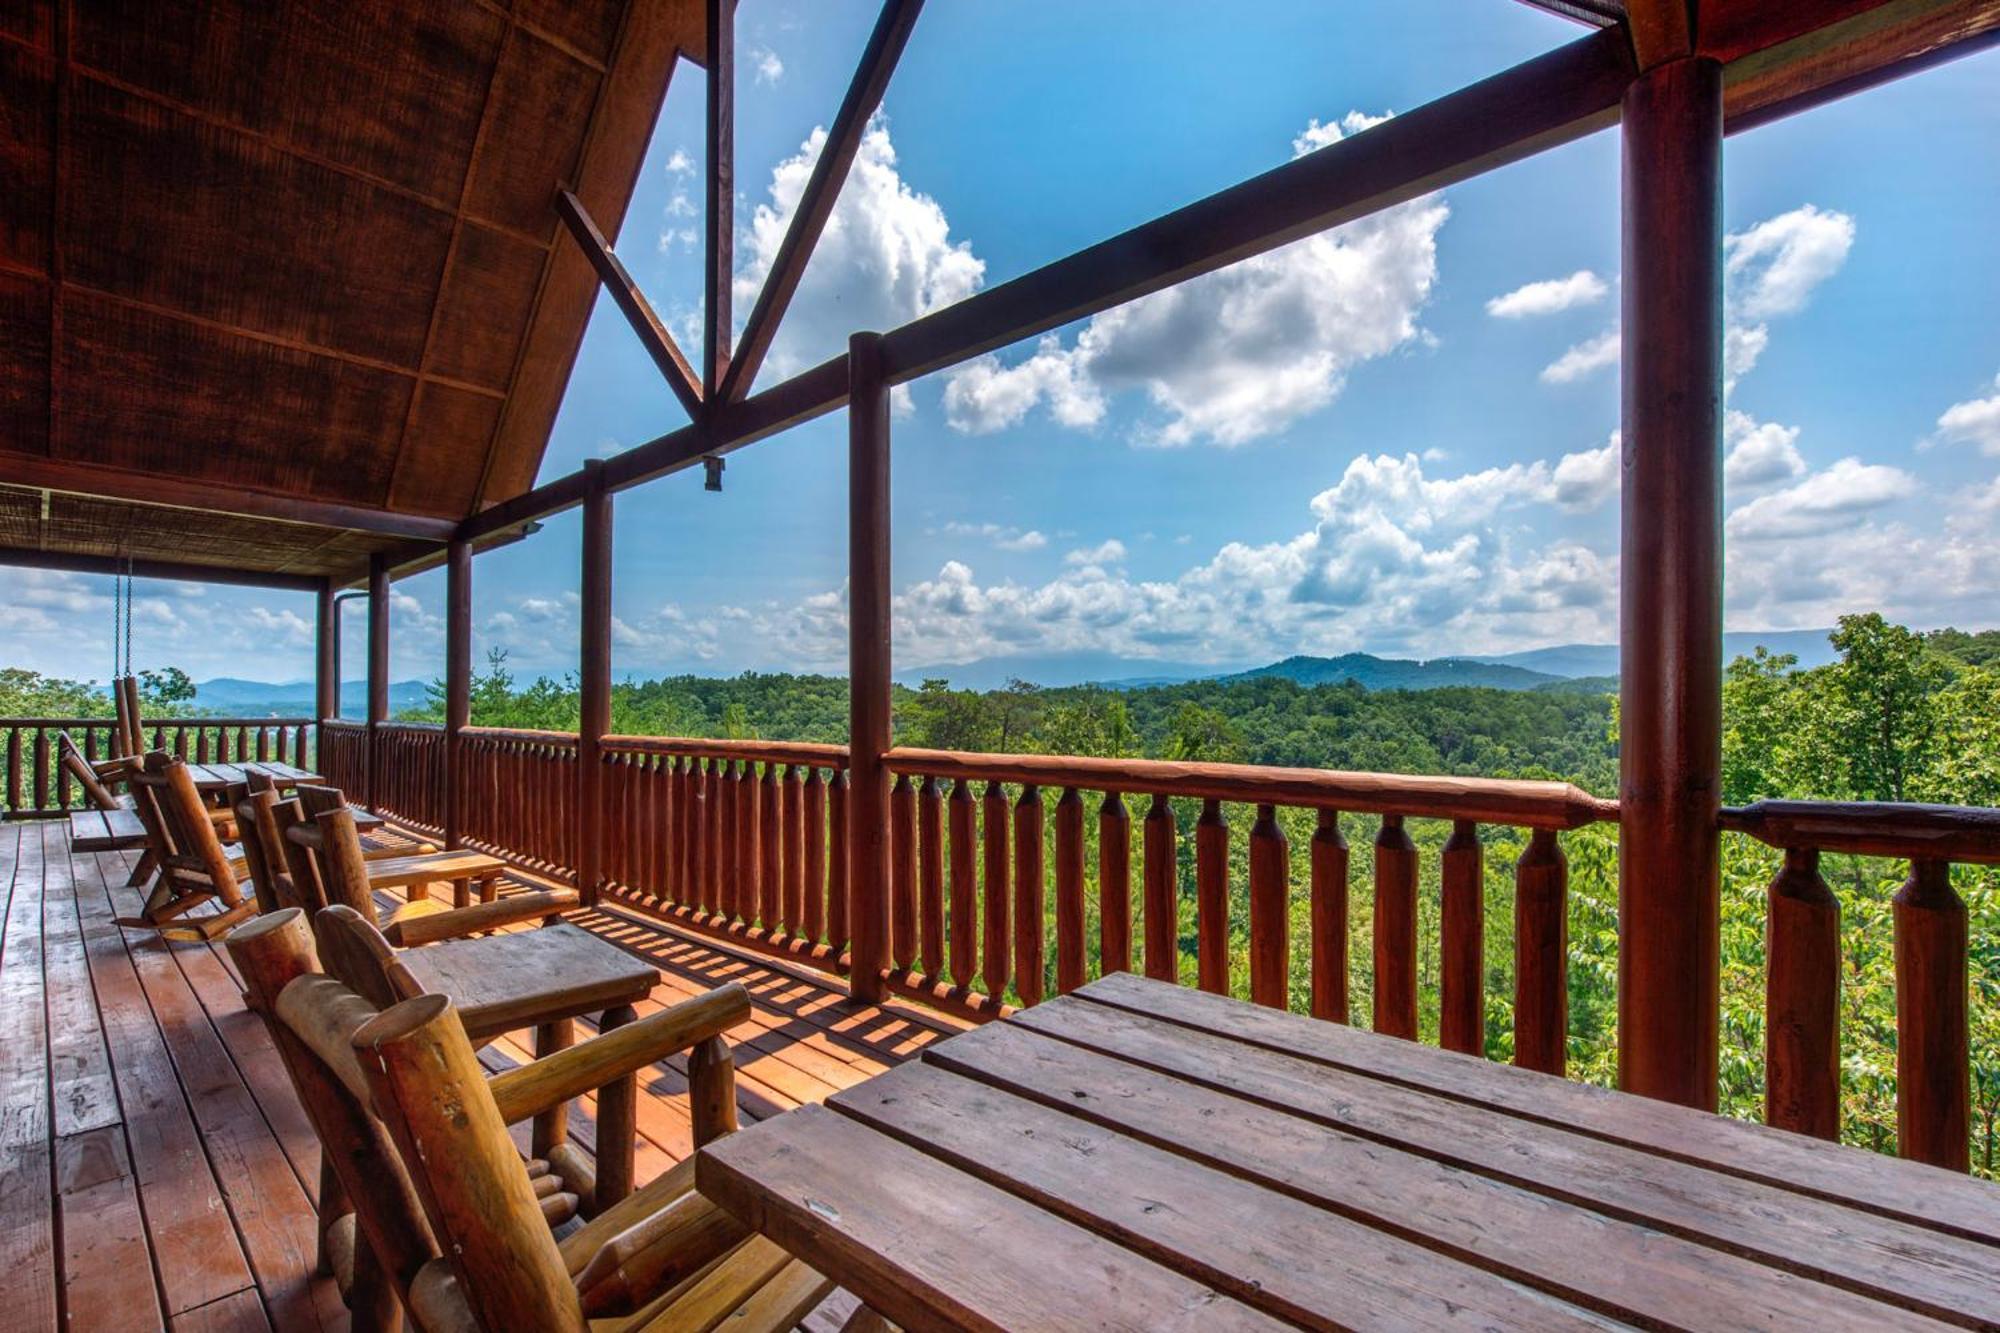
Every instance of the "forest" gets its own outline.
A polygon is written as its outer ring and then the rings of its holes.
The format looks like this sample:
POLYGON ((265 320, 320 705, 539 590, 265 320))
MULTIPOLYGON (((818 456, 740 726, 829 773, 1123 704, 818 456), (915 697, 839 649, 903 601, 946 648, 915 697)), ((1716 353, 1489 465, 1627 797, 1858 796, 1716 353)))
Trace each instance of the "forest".
MULTIPOLYGON (((1122 690, 1015 683, 994 692, 955 691, 942 679, 895 689, 897 743, 945 749, 1229 761, 1427 774, 1562 778, 1601 796, 1617 792, 1617 698, 1574 688, 1512 691, 1476 687, 1372 692, 1350 683, 1307 686, 1272 676, 1122 690)), ((2000 631, 1916 633, 1873 614, 1844 617, 1832 638, 1839 659, 1811 670, 1766 652, 1729 662, 1724 678, 1723 801, 1735 805, 1765 797, 1928 802, 2000 808, 2000 631)), ((1895 1147, 1895 1009, 1892 900, 1907 870, 1901 863, 1829 854, 1821 867, 1841 906, 1843 1137, 1888 1152, 1895 1147)), ((612 730, 616 733, 843 741, 848 691, 842 677, 770 673, 723 679, 683 676, 614 685, 612 730)), ((1615 825, 1598 825, 1563 835, 1570 868, 1569 1063, 1573 1076, 1609 1084, 1615 1075, 1617 847, 1615 825)), ((1723 839, 1721 1079, 1724 1111, 1751 1118, 1762 1114, 1765 893, 1779 854, 1733 834, 1723 839)), ((1969 909, 1972 1040, 1972 1162, 1983 1175, 2000 1173, 2000 870, 1956 866, 1952 882, 1969 909)), ((1487 1052, 1498 1060, 1512 1055, 1513 867, 1526 835, 1489 827, 1485 845, 1487 1052)), ((574 730, 578 703, 574 680, 517 681, 498 652, 474 675, 474 724, 574 730)), ((1368 968, 1374 820, 1342 816, 1352 855, 1350 982, 1357 1023, 1371 1014, 1368 968)), ((1450 827, 1431 821, 1410 822, 1425 868, 1420 890, 1420 1002, 1426 1038, 1436 1040, 1438 966, 1437 856, 1450 827)), ((0 716, 97 713, 89 687, 0 669, 0 716)), ((1280 811, 1293 852, 1293 1005, 1307 1002, 1305 848, 1311 812, 1280 811)), ((1232 829, 1233 979, 1247 990, 1247 806, 1226 809, 1232 829)), ((1180 968, 1194 980, 1193 807, 1181 813, 1180 968)), ((149 709, 177 712, 183 675, 161 673, 148 687, 149 709)), ((434 683, 428 703, 405 720, 442 720, 443 686, 434 683)), ((1095 820, 1086 823, 1094 884, 1095 820)), ((1086 931, 1095 951, 1094 902, 1086 931)))

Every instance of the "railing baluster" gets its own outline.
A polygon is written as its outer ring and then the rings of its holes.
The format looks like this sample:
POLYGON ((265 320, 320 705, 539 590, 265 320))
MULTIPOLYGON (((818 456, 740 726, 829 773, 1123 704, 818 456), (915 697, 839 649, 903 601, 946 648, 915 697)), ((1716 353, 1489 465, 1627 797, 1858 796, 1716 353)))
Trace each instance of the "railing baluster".
POLYGON ((1284 1010, 1289 1004, 1289 848, 1272 803, 1259 804, 1249 839, 1250 986, 1253 1003, 1284 1010))
POLYGON ((9 727, 7 734, 5 763, 6 767, 6 790, 8 810, 20 810, 28 807, 23 798, 21 749, 21 733, 18 727, 9 727))
POLYGON ((1567 863, 1555 832, 1536 827, 1516 866, 1515 923, 1516 972, 1514 1063, 1522 1067, 1559 1075, 1565 1071, 1567 1023, 1567 863))
POLYGON ((847 811, 848 778, 844 767, 835 769, 829 778, 827 821, 828 838, 827 941, 831 952, 837 960, 848 947, 850 912, 849 892, 850 874, 848 851, 849 833, 847 811))
POLYGON ((711 770, 711 788, 714 793, 716 854, 714 883, 720 896, 720 915, 729 923, 739 919, 745 914, 742 869, 741 848, 737 833, 741 813, 738 799, 740 780, 735 761, 724 759, 715 762, 720 766, 711 770))
POLYGON ((1014 880, 1016 892, 1014 914, 1015 988, 1024 1005, 1038 1004, 1045 994, 1044 955, 1044 812, 1039 786, 1024 784, 1016 805, 1014 821, 1014 880))
POLYGON ((787 936, 798 938, 804 926, 806 873, 804 861, 805 825, 803 773, 799 764, 787 765, 783 787, 783 924, 787 936))
POLYGON ((1228 871, 1229 827, 1219 801, 1206 799, 1196 825, 1197 954, 1198 985, 1203 990, 1226 995, 1230 990, 1228 871))
POLYGON ((915 963, 917 952, 917 859, 915 790, 907 774, 898 774, 890 795, 891 830, 890 835, 891 850, 890 921, 892 967, 907 973, 915 963))
POLYGON ((1937 859, 1912 859, 1908 878, 1894 899, 1897 1023, 1898 1149, 1903 1157, 1962 1172, 1969 1169, 1968 911, 1951 884, 1949 863, 1937 859))
POLYGON ((1471 1054, 1484 1053, 1484 905, 1483 850, 1476 822, 1458 819, 1441 855, 1441 912, 1440 1043, 1444 1048, 1471 1054))
POLYGON ((1765 1114, 1769 1125, 1830 1140, 1838 1139, 1840 1063, 1839 1034, 1840 947, 1838 903, 1819 872, 1819 852, 1807 847, 1785 850, 1784 863, 1769 885, 1767 914, 1766 1077, 1765 1114))
POLYGON ((1143 822, 1142 858, 1145 970, 1147 977, 1170 982, 1178 981, 1179 966, 1178 868, 1177 827, 1174 813, 1167 798, 1155 792, 1143 822))
POLYGON ((46 729, 39 726, 35 729, 33 748, 34 786, 33 806, 38 809, 45 808, 49 803, 51 796, 49 740, 46 729))
POLYGON ((759 823, 758 848, 761 922, 767 938, 776 937, 782 928, 783 906, 782 827, 782 797, 778 763, 766 762, 758 789, 757 803, 759 823))
POLYGON ((943 966, 945 915, 942 816, 943 798, 936 779, 927 775, 920 786, 918 828, 920 863, 920 943, 922 967, 926 978, 934 980, 942 975, 943 966))
POLYGON ((684 859, 689 872, 685 887, 685 902, 712 918, 720 914, 720 896, 716 887, 715 862, 716 852, 713 775, 715 760, 696 757, 689 762, 686 781, 689 798, 684 834, 687 844, 684 859))
POLYGON ((1349 928, 1349 848, 1340 828, 1338 811, 1323 806, 1317 811, 1316 826, 1310 844, 1311 1013, 1314 1017, 1344 1023, 1349 1022, 1348 966, 1349 928))
POLYGON ((1010 975, 1011 944, 1010 931, 1010 856, 1009 807, 1003 787, 997 782, 989 782, 982 798, 983 896, 983 978, 989 995, 998 1003, 1003 997, 1010 975))
POLYGON ((1375 846, 1374 994, 1375 998, 1374 1031, 1410 1039, 1417 1037, 1416 896, 1418 873, 1417 851, 1399 815, 1384 814, 1375 846))
POLYGON ((1087 979, 1085 936, 1085 888, 1084 806, 1076 786, 1065 786, 1055 808, 1056 977, 1058 993, 1065 994, 1082 986, 1087 979))
POLYGON ((953 784, 948 800, 949 886, 949 967, 954 986, 969 991, 974 979, 977 924, 976 896, 977 806, 966 778, 958 778, 953 784))
POLYGON ((807 765, 804 781, 802 833, 803 839, 803 931, 808 942, 819 942, 825 935, 827 836, 826 788, 822 772, 817 765, 807 765))
POLYGON ((1130 819, 1119 792, 1113 789, 1105 793, 1099 809, 1099 894, 1101 974, 1130 971, 1132 964, 1130 857, 1130 819))

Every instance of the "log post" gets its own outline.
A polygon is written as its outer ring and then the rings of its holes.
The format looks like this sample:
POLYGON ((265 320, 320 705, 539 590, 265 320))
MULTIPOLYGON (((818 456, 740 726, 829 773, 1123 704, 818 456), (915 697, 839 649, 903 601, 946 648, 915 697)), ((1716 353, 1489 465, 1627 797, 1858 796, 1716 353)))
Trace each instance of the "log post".
POLYGON ((1769 886, 1767 915, 1766 1082, 1765 1112, 1767 1124, 1829 1140, 1838 1140, 1840 1064, 1839 1047, 1840 948, 1838 903, 1819 871, 1819 852, 1810 848, 1787 848, 1782 867, 1769 886))
POLYGON ((1484 1054, 1484 900, 1483 849, 1475 822, 1459 819, 1441 854, 1440 930, 1441 934, 1440 1001, 1440 1044, 1447 1049, 1473 1054, 1484 1054))
POLYGON ((1949 863, 1933 859, 1912 860, 1909 875, 1893 904, 1897 1013, 1897 1118, 1899 1155, 1962 1173, 1969 1169, 1969 1128, 1968 909, 1951 884, 1949 863))
POLYGON ((1317 811, 1316 826, 1310 845, 1311 1012, 1314 1017, 1344 1023, 1349 1021, 1348 964, 1349 900, 1348 889, 1350 850, 1340 828, 1338 811, 1323 806, 1317 811))
POLYGON ((370 556, 368 584, 368 625, 365 790, 368 809, 374 810, 380 798, 380 727, 388 718, 389 680, 389 614, 390 580, 385 555, 377 553, 370 556))
POLYGON ((576 807, 577 885, 583 905, 594 905, 598 899, 604 859, 603 774, 602 739, 610 728, 613 501, 603 482, 601 461, 592 459, 585 465, 590 484, 583 507, 581 634, 580 639, 580 704, 576 807))
POLYGON ((1619 1083, 1627 1091, 1710 1110, 1716 1109, 1719 1014, 1719 832, 1721 705, 1721 173, 1722 81, 1719 63, 1696 56, 1662 63, 1635 78, 1623 100, 1623 204, 1621 672, 1619 1083))
POLYGON ((890 448, 889 387, 883 375, 880 334, 852 334, 849 347, 850 751, 848 804, 852 950, 850 987, 856 998, 872 1003, 881 999, 888 889, 888 773, 881 758, 891 745, 890 542, 890 448))
POLYGON ((446 848, 454 849, 462 846, 464 801, 462 765, 463 729, 470 724, 471 636, 471 547, 467 541, 453 540, 447 547, 446 581, 447 616, 445 730, 444 836, 446 848))
MULTIPOLYGON (((322 580, 316 596, 315 637, 315 731, 318 722, 339 716, 338 645, 339 630, 338 607, 332 580, 322 580)), ((309 767, 302 753, 294 761, 302 767, 309 767)))

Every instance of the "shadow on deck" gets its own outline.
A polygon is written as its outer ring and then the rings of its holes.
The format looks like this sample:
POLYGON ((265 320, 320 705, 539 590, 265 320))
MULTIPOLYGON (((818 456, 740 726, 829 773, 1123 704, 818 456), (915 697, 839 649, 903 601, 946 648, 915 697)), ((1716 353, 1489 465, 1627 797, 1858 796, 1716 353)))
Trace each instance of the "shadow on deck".
MULTIPOLYGON (((0 896, 6 904, 0 958, 0 1323, 11 1329, 346 1329, 349 1320, 330 1280, 313 1276, 318 1147, 261 1022, 246 1009, 221 945, 165 942, 148 932, 120 930, 113 918, 136 910, 139 891, 124 887, 133 854, 71 854, 63 822, 0 823, 0 896)), ((582 911, 570 919, 658 965, 664 980, 642 1012, 735 980, 753 997, 752 1019, 729 1035, 736 1048, 740 1113, 746 1123, 822 1098, 895 1065, 959 1025, 905 1006, 861 1006, 817 974, 732 952, 616 912, 582 911)), ((656 1065, 642 1083, 636 1175, 643 1183, 691 1152, 684 1058, 656 1065)), ((490 1068, 527 1058, 524 1033, 485 1048, 490 1068)), ((570 1116, 572 1137, 594 1150, 594 1108, 587 1101, 570 1116)))

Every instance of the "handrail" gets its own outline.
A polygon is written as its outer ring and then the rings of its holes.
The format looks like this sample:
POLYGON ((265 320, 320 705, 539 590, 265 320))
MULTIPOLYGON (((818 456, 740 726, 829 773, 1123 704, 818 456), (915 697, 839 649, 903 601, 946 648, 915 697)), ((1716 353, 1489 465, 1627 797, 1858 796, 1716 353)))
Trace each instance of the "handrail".
POLYGON ((378 724, 378 730, 404 731, 418 733, 431 733, 442 734, 444 730, 443 724, 413 720, 386 720, 378 724))
POLYGON ((1723 808, 1719 821, 1723 830, 1741 833, 1778 849, 1806 849, 1880 857, 1992 865, 2000 863, 2000 810, 1931 804, 1784 800, 1762 800, 1746 806, 1723 808))
POLYGON ((1563 782, 1465 777, 1426 777, 1259 765, 1037 755, 1000 755, 895 747, 884 758, 890 770, 915 776, 1081 787, 1210 800, 1339 809, 1347 812, 1461 820, 1558 830, 1618 819, 1618 805, 1563 782))
POLYGON ((461 734, 469 739, 511 740, 544 745, 555 744, 575 746, 580 738, 573 732, 531 729, 476 726, 469 725, 461 729, 461 734))
POLYGON ((810 765, 844 769, 848 764, 849 748, 841 744, 735 739, 607 735, 601 741, 602 748, 608 751, 810 765))
MULTIPOLYGON (((262 717, 147 715, 142 720, 143 729, 209 727, 290 727, 314 725, 315 720, 309 717, 275 716, 262 717)), ((0 729, 20 728, 107 727, 115 724, 115 717, 110 714, 93 716, 47 717, 0 717, 0 729)))

